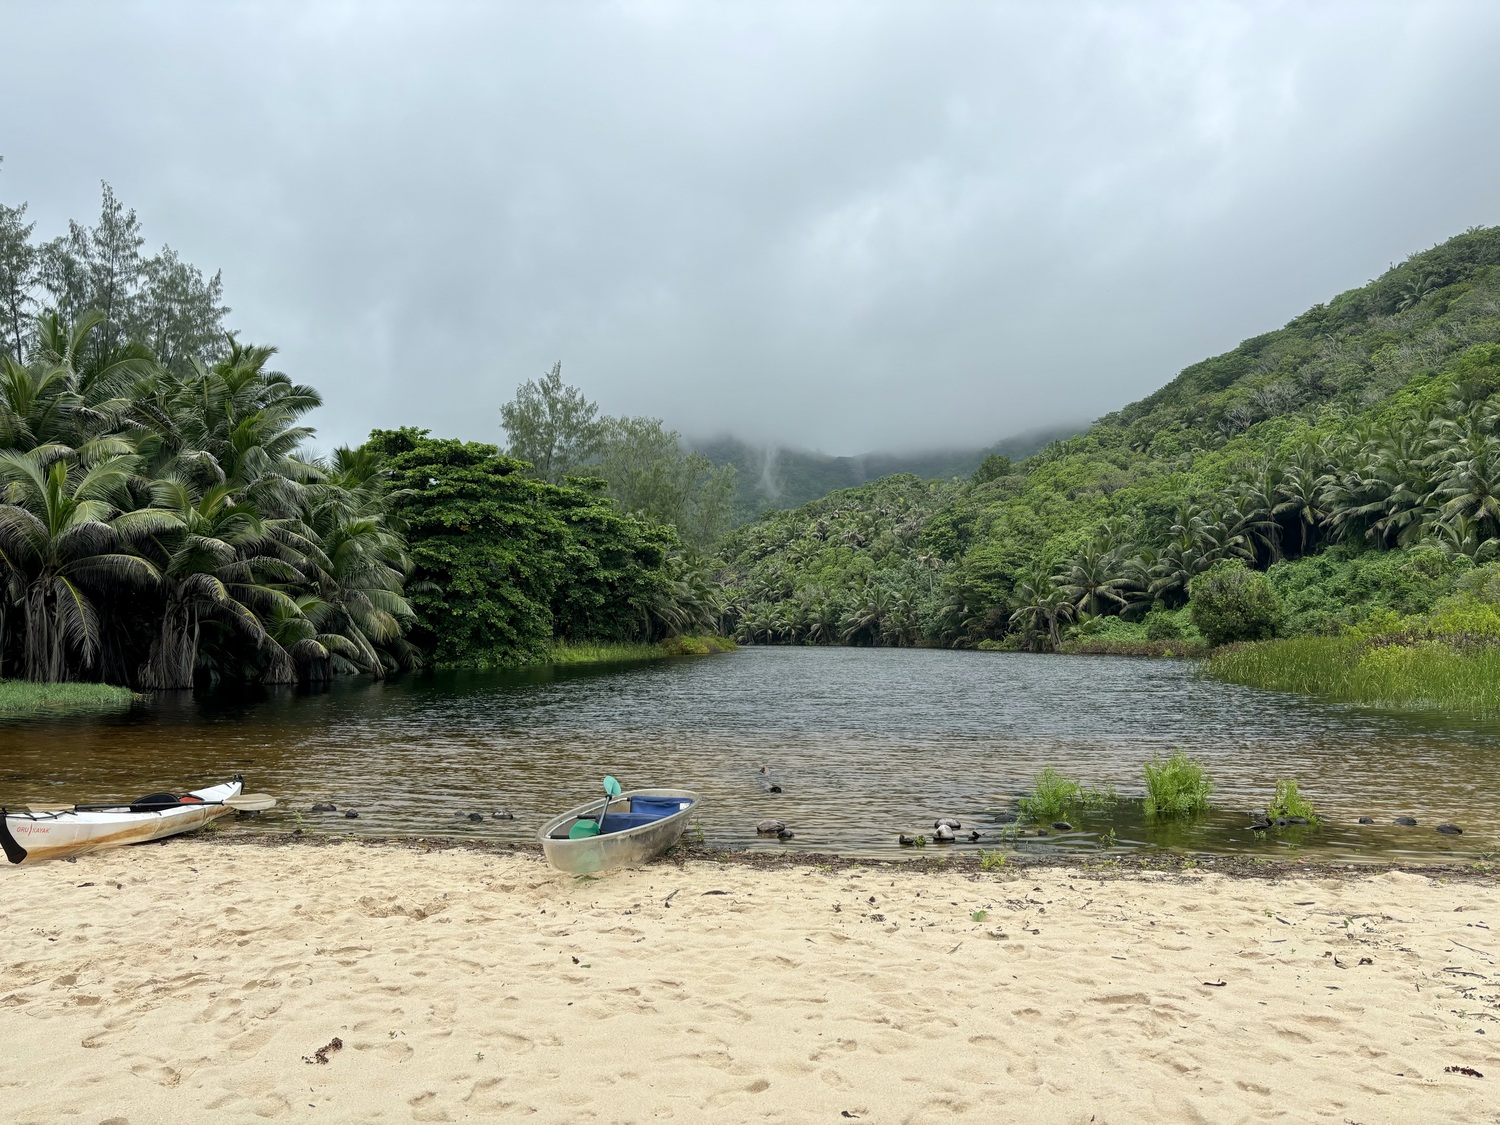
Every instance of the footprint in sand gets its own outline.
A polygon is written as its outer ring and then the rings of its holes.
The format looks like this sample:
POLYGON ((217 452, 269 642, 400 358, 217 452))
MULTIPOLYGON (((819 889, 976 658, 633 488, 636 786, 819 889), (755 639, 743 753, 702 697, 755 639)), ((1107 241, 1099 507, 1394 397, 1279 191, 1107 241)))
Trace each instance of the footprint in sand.
POLYGON ((412 1109, 413 1120, 425 1122, 442 1122, 455 1120, 452 1114, 440 1105, 436 1104, 438 1095, 435 1091, 425 1091, 407 1100, 412 1109))
POLYGON ((138 1077, 147 1078, 166 1088, 176 1087, 180 1083, 181 1075, 176 1069, 162 1065, 138 1064, 130 1068, 132 1073, 138 1077))

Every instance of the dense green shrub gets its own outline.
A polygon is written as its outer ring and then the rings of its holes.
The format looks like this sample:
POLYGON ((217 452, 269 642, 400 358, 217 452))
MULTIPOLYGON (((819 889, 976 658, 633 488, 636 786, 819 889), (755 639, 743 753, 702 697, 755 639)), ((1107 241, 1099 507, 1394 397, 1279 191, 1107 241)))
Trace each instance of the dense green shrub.
POLYGON ((1211 645, 1266 639, 1274 635, 1282 617, 1282 606, 1273 587, 1264 575, 1248 570, 1240 560, 1224 560, 1192 579, 1189 587, 1191 620, 1211 645))
POLYGON ((1365 624, 1372 615, 1401 616, 1425 613, 1454 590, 1457 579, 1473 566, 1465 556, 1449 557, 1434 548, 1383 551, 1361 550, 1347 546, 1336 546, 1318 555, 1274 565, 1266 573, 1282 602, 1286 614, 1282 631, 1289 636, 1332 634, 1347 626, 1365 624))
POLYGON ((1143 623, 1145 638, 1154 641, 1176 640, 1183 636, 1183 630, 1179 624, 1177 614, 1163 609, 1155 609, 1146 615, 1143 623))
POLYGON ((411 636, 439 666, 503 666, 546 660, 555 640, 651 641, 661 634, 652 625, 653 610, 670 594, 669 556, 678 543, 672 529, 625 516, 588 482, 556 487, 525 474, 523 463, 501 455, 493 445, 429 437, 424 430, 407 429, 373 432, 369 446, 385 458, 395 491, 394 511, 404 526, 415 571, 409 588, 416 619, 411 636))

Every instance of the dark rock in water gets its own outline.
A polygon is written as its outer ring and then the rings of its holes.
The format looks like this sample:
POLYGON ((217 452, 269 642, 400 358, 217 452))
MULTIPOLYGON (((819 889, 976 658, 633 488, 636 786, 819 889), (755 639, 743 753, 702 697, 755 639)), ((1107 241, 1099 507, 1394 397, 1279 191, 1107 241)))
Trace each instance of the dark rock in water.
POLYGON ((1464 831, 1459 826, 1447 823, 1436 825, 1436 831, 1441 834, 1448 835, 1460 835, 1464 831))
POLYGON ((1358 818, 1358 823, 1364 825, 1375 823, 1374 818, 1366 816, 1362 816, 1358 818))
POLYGON ((1307 825, 1309 822, 1308 818, 1300 816, 1292 816, 1285 818, 1285 823, 1289 825, 1307 825))
POLYGON ((784 821, 772 819, 767 819, 759 822, 756 827, 756 831, 760 834, 775 835, 785 831, 786 825, 784 821))
POLYGON ((788 840, 794 838, 794 833, 789 830, 782 828, 777 834, 779 840, 788 840))
POLYGON ((483 815, 477 812, 472 812, 468 814, 466 819, 471 822, 483 822, 483 815))
POLYGON ((331 803, 315 803, 311 808, 311 812, 332 812, 337 811, 337 806, 331 803))
POLYGON ((1252 831, 1259 832, 1263 832, 1274 826, 1271 821, 1264 818, 1255 818, 1249 827, 1252 831))
POLYGON ((1065 821, 1052 822, 1052 829, 1065 832, 1073 830, 1073 826, 1069 823, 1065 821))
POLYGON ((1038 837, 1049 837, 1049 832, 1044 829, 1040 829, 1034 834, 1038 837))
POLYGON ((953 842, 955 838, 955 834, 953 828, 949 826, 949 822, 939 822, 935 828, 934 837, 937 842, 953 842))
POLYGON ((900 834, 898 837, 898 841, 901 846, 915 846, 915 838, 905 834, 900 834))
POLYGON ((934 829, 940 829, 944 827, 954 830, 961 829, 961 824, 956 818, 946 817, 935 821, 933 825, 934 829))
POLYGON ((505 820, 514 820, 514 814, 507 810, 492 813, 491 818, 498 821, 505 820))
POLYGON ((769 787, 768 792, 774 794, 779 794, 783 792, 782 787, 774 784, 769 787))
POLYGON ((360 814, 356 811, 351 809, 344 812, 344 817, 347 819, 357 819, 360 814))
POLYGON ((1416 826, 1418 822, 1416 819, 1409 817, 1396 817, 1393 822, 1394 824, 1402 826, 1416 826))
POLYGON ((1289 819, 1284 817, 1277 817, 1274 822, 1277 827, 1285 827, 1290 823, 1289 819))
POLYGON ((970 842, 978 842, 981 838, 981 834, 976 830, 970 832, 969 838, 970 842))

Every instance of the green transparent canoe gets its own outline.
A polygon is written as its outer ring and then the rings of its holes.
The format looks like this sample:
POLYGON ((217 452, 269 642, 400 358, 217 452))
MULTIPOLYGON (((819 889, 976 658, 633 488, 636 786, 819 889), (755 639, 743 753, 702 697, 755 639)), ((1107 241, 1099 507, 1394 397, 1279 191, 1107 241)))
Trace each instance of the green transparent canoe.
POLYGON ((602 798, 586 802, 549 820, 538 833, 546 858, 557 869, 572 874, 590 874, 643 864, 662 854, 679 839, 701 803, 696 793, 678 789, 653 788, 628 791, 611 800, 604 816, 602 834, 568 838, 576 823, 596 820, 603 804, 602 798), (632 811, 644 808, 649 812, 632 811))

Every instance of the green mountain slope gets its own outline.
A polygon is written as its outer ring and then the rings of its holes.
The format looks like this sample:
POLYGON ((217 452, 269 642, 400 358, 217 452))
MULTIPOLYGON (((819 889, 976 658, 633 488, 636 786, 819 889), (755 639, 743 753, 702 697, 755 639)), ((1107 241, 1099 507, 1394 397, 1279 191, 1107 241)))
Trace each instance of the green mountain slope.
POLYGON ((987 457, 996 454, 1018 460, 1030 456, 1053 441, 1080 432, 1084 426, 1067 426, 1036 430, 1010 437, 983 449, 952 449, 910 453, 872 453, 855 456, 836 456, 784 447, 761 447, 727 435, 691 443, 690 450, 704 454, 715 466, 732 465, 736 468, 735 524, 743 524, 769 511, 799 507, 839 489, 851 488, 889 475, 910 474, 933 481, 970 476, 987 457))
POLYGON ((1002 473, 982 472, 962 484, 932 490, 899 517, 906 531, 879 554, 844 535, 885 543, 862 529, 888 517, 885 481, 837 493, 818 505, 770 515, 732 534, 721 555, 735 623, 779 621, 777 629, 754 639, 808 640, 807 616, 837 617, 840 637, 854 643, 1045 644, 1083 622, 1083 633, 1130 632, 1155 607, 1158 633, 1178 631, 1194 578, 1216 567, 1248 565, 1286 594, 1286 631, 1327 630, 1362 619, 1378 608, 1417 613, 1450 590, 1457 574, 1500 551, 1500 426, 1500 228, 1480 228, 1458 236, 1222 355, 1192 365, 1159 391, 1002 473), (888 606, 877 629, 860 622, 882 597, 888 606), (1372 567, 1363 555, 1394 551, 1394 565, 1372 567), (1306 571, 1315 565, 1328 572, 1309 596, 1306 571), (1364 585, 1344 581, 1357 566, 1364 585))

